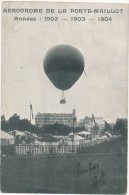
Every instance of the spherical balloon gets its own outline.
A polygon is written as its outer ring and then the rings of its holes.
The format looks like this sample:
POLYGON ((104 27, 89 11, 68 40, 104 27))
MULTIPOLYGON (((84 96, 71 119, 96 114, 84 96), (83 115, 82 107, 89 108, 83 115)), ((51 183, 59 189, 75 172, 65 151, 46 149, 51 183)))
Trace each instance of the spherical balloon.
POLYGON ((84 60, 83 56, 79 50, 72 46, 68 45, 58 45, 54 47, 50 48, 46 54, 43 64, 44 70, 46 74, 55 87, 61 90, 67 90, 72 87, 79 78, 84 70, 85 63, 84 60))

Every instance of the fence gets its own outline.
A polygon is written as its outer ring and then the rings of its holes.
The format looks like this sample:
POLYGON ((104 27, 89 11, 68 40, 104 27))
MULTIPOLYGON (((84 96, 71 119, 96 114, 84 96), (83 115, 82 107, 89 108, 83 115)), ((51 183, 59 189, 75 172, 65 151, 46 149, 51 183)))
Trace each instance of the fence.
MULTIPOLYGON (((1 151, 2 155, 34 155, 51 154, 64 154, 77 153, 81 152, 83 146, 84 148, 84 145, 68 145, 64 146, 44 145, 46 146, 40 145, 9 145, 5 146, 1 146, 1 151)), ((86 148, 86 145, 85 146, 86 148)))
POLYGON ((79 151, 80 147, 79 145, 69 146, 71 145, 67 146, 53 146, 45 145, 47 146, 35 145, 18 145, 16 146, 15 147, 15 154, 20 155, 34 155, 49 154, 62 154, 73 153, 77 153, 79 151))
POLYGON ((3 154, 8 155, 34 155, 51 154, 65 154, 76 153, 80 153, 84 151, 84 149, 90 146, 93 146, 100 143, 100 141, 92 141, 90 142, 78 145, 66 145, 62 146, 58 145, 31 145, 27 144, 21 145, 13 145, 1 146, 1 150, 3 156, 3 154))

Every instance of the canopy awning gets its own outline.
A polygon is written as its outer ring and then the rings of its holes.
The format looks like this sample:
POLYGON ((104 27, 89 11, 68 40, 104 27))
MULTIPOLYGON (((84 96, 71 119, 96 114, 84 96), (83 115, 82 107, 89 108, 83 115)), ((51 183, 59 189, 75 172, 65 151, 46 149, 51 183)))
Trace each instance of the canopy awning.
POLYGON ((86 131, 82 131, 75 134, 82 135, 90 135, 91 133, 86 131))
POLYGON ((4 131, 1 130, 0 137, 2 139, 8 140, 13 139, 14 139, 14 136, 13 136, 9 134, 4 131))

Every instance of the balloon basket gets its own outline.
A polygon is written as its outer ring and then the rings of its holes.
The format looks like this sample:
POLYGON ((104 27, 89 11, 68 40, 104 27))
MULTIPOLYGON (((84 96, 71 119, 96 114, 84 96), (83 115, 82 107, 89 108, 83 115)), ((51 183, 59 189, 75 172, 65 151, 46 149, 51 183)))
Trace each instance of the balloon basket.
POLYGON ((62 99, 60 100, 60 104, 66 104, 66 98, 65 100, 64 90, 62 93, 62 99))
POLYGON ((65 99, 61 99, 60 102, 60 104, 66 104, 66 100, 65 99))

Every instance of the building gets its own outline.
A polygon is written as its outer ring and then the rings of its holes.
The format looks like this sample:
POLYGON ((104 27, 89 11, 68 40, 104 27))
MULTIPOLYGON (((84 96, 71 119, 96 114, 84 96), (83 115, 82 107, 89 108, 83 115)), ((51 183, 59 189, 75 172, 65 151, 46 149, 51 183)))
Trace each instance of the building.
POLYGON ((39 141, 39 145, 50 146, 55 146, 59 145, 59 139, 56 138, 50 135, 45 135, 41 138, 37 138, 37 141, 39 141))
POLYGON ((11 135, 1 130, 1 135, 0 133, 1 139, 1 146, 9 145, 13 145, 15 143, 15 139, 14 136, 11 135))
POLYGON ((35 118, 35 125, 39 127, 41 127, 45 125, 52 125, 56 123, 61 124, 63 124, 71 127, 76 124, 77 119, 76 117, 76 113, 75 109, 73 109, 73 113, 37 113, 36 117, 35 118))
MULTIPOLYGON (((84 143, 85 143, 85 138, 82 137, 78 135, 74 134, 74 136, 69 136, 68 140, 67 138, 68 145, 70 145, 72 147, 72 145, 80 145, 84 143)), ((71 149, 72 149, 73 148, 71 148, 71 149)))
POLYGON ((78 122, 78 126, 80 127, 84 126, 85 127, 87 131, 92 131, 92 129, 95 125, 96 124, 99 128, 100 131, 104 129, 105 125, 105 121, 104 121, 103 117, 96 117, 95 115, 95 118, 93 114, 92 117, 88 117, 87 115, 84 119, 82 119, 78 122))
POLYGON ((95 124, 93 118, 94 117, 90 117, 86 116, 83 120, 82 118, 78 123, 79 128, 80 127, 84 126, 86 129, 86 130, 91 131, 91 130, 95 124))
POLYGON ((9 131, 9 134, 14 136, 14 137, 18 136, 21 137, 25 135, 25 133, 18 130, 11 130, 13 131, 9 131))
POLYGON ((87 139, 91 139, 91 132, 83 131, 76 133, 78 135, 82 137, 87 139))
POLYGON ((95 121, 98 126, 100 131, 102 131, 105 127, 105 119, 104 121, 103 117, 95 117, 95 121))

